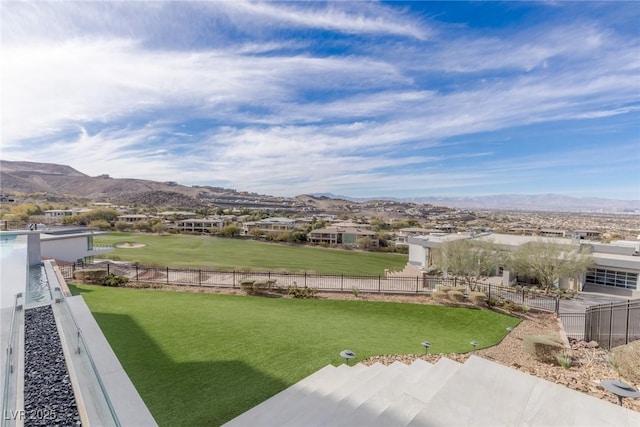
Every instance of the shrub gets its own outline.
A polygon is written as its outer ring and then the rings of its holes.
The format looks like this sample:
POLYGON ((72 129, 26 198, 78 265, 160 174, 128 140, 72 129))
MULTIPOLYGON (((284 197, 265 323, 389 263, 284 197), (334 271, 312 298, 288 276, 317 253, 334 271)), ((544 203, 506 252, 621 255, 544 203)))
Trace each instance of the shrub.
POLYGON ((564 352, 562 353, 556 354, 556 359, 559 365, 563 367, 565 369, 569 369, 571 366, 573 360, 571 355, 568 353, 564 352))
POLYGON ((436 301, 440 302, 444 302, 449 301, 449 299, 446 292, 439 290, 437 291, 432 292, 432 298, 436 301))
POLYGON ((107 275, 107 270, 103 269, 83 269, 77 270, 73 273, 73 278, 81 281, 85 283, 100 283, 107 275))
POLYGON ((472 304, 476 305, 481 306, 485 305, 487 301, 487 297, 485 293, 483 292, 470 292, 469 295, 469 300, 470 300, 472 304))
POLYGON ((316 288, 312 288, 305 286, 301 288, 294 284, 288 288, 288 294, 295 298, 315 298, 318 291, 316 288))
POLYGON ((537 360, 542 362, 551 363, 557 362, 556 356, 565 348, 559 337, 551 335, 541 335, 539 336, 527 336, 524 340, 526 351, 532 355, 537 360))
POLYGON ((100 285, 105 286, 114 287, 118 287, 127 284, 129 280, 127 277, 115 275, 116 274, 108 274, 100 281, 100 285))
POLYGON ((441 286, 441 287, 437 289, 442 292, 449 292, 452 288, 448 286, 441 286))
POLYGON ((612 349, 609 361, 617 372, 625 378, 640 384, 640 371, 637 366, 640 366, 640 341, 633 341, 626 345, 619 346, 612 349))
POLYGON ((467 294, 468 288, 464 286, 455 286, 451 288, 451 291, 455 291, 459 292, 463 294, 467 294))
POLYGON ((268 281, 262 280, 257 280, 253 282, 252 290, 254 294, 259 294, 264 292, 269 286, 268 281))
POLYGON ((244 279, 240 281, 240 288, 248 294, 252 294, 253 292, 253 286, 256 280, 244 279))
POLYGON ((466 299, 463 293, 459 291, 455 290, 450 290, 447 294, 450 300, 454 301, 455 302, 462 302, 466 299))
POLYGON ((355 286, 352 289, 353 296, 357 298, 359 295, 359 288, 355 286))

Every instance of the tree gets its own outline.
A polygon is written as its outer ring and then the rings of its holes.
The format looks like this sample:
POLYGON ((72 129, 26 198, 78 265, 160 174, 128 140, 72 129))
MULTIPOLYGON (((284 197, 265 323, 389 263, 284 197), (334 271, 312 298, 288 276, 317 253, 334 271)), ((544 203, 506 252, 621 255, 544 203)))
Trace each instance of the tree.
POLYGON ((166 227, 162 222, 158 222, 152 225, 152 232, 160 234, 166 231, 166 227))
POLYGON ((89 227, 92 227, 97 228, 100 230, 109 230, 111 229, 111 225, 108 221, 102 220, 94 220, 89 223, 89 227))
POLYGON ((508 265, 511 270, 517 274, 537 279, 542 287, 546 289, 556 285, 561 278, 575 278, 590 268, 593 263, 589 247, 583 244, 578 247, 559 244, 547 241, 528 242, 520 246, 510 254, 508 265))
POLYGON ((127 222, 121 221, 117 221, 116 223, 115 221, 114 228, 118 231, 127 231, 131 230, 132 226, 132 224, 127 222))
POLYGON ((240 228, 236 225, 228 225, 221 228, 218 234, 221 236, 226 237, 236 237, 240 235, 240 228))
POLYGON ((496 250, 493 241, 465 239, 459 239, 444 243, 441 247, 440 259, 440 268, 448 273, 462 278, 471 286, 473 279, 485 275, 489 275, 494 268, 499 264, 501 253, 496 250))

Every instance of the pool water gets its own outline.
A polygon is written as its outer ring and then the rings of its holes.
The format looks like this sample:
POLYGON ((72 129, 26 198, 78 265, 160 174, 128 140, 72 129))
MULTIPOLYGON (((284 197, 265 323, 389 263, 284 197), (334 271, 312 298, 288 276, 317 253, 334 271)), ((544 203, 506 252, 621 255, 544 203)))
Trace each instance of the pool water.
POLYGON ((29 277, 27 283, 25 298, 25 305, 28 306, 32 304, 47 302, 52 300, 52 295, 51 291, 44 267, 43 265, 29 267, 29 277))

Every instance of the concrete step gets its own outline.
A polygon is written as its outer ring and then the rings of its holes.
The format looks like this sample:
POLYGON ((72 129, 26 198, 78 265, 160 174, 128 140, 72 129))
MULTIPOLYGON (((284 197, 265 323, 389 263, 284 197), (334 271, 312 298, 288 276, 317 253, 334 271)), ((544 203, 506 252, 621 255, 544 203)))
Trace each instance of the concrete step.
POLYGON ((338 411, 342 411, 349 399, 354 397, 363 392, 363 384, 371 384, 393 375, 397 371, 408 367, 399 362, 390 366, 385 366, 378 363, 372 365, 365 370, 350 376, 350 380, 334 388, 331 392, 324 395, 320 395, 314 394, 300 403, 298 413, 287 422, 281 425, 299 426, 303 425, 307 427, 314 425, 326 425, 325 420, 329 418, 338 411))
MULTIPOLYGON (((410 367, 400 362, 394 362, 394 363, 381 369, 374 375, 360 375, 352 377, 352 381, 344 386, 337 389, 326 397, 321 403, 310 410, 305 411, 291 421, 290 425, 303 425, 307 427, 328 425, 344 419, 353 413, 355 409, 367 400, 381 388, 387 386, 398 377, 406 373, 410 367)), ((355 421, 353 425, 363 425, 361 422, 355 421)))
POLYGON ((382 426, 395 425, 394 423, 385 422, 378 424, 382 413, 389 407, 400 400, 405 394, 406 388, 413 384, 419 384, 424 381, 433 365, 427 362, 418 359, 399 375, 387 384, 381 384, 376 387, 371 387, 371 394, 363 396, 362 403, 356 407, 351 412, 340 419, 337 425, 351 426, 356 425, 365 425, 367 426, 378 425, 382 426))
POLYGON ((306 396, 314 394, 323 395, 329 392, 337 385, 350 380, 351 375, 367 368, 363 364, 358 364, 351 367, 344 365, 340 365, 336 367, 332 365, 327 365, 314 373, 263 402, 225 424, 225 426, 272 425, 269 420, 289 415, 296 409, 292 402, 303 400, 306 396))
POLYGON ((369 427, 406 426, 499 426, 534 425, 578 427, 587 426, 618 426, 623 427, 640 426, 640 414, 613 404, 472 355, 464 365, 443 357, 433 366, 421 360, 407 366, 399 362, 386 367, 382 365, 326 367, 228 423, 235 426, 365 426, 369 427))
POLYGON ((410 384, 404 392, 424 402, 428 402, 433 396, 437 394, 440 389, 458 370, 462 368, 463 365, 450 359, 443 357, 441 357, 427 373, 425 377, 421 379, 420 383, 410 384))
POLYGON ((467 361, 426 404, 424 408, 410 421, 409 426, 458 426, 462 425, 487 426, 538 425, 575 427, 582 426, 640 426, 640 414, 576 391, 472 355, 467 361))

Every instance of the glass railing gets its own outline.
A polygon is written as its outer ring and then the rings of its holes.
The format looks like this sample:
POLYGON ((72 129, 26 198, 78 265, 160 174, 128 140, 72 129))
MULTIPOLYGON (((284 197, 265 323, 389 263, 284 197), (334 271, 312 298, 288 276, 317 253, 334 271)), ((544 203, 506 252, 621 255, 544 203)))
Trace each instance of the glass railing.
POLYGON ((10 330, 6 350, 6 360, 3 390, 2 413, 2 427, 12 426, 22 422, 24 411, 17 407, 18 403, 18 373, 19 336, 19 325, 22 321, 24 313, 23 307, 24 303, 24 297, 22 293, 18 293, 15 297, 10 326, 10 330))
POLYGON ((81 395, 91 397, 90 402, 87 398, 83 403, 89 414, 90 418, 97 418, 95 424, 106 426, 121 426, 119 420, 97 368, 89 350, 82 331, 77 322, 61 289, 57 287, 52 291, 55 299, 58 318, 65 336, 67 347, 70 351, 70 356, 74 371, 80 380, 81 395))

